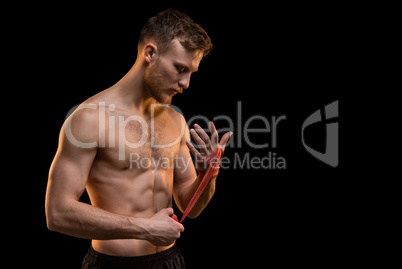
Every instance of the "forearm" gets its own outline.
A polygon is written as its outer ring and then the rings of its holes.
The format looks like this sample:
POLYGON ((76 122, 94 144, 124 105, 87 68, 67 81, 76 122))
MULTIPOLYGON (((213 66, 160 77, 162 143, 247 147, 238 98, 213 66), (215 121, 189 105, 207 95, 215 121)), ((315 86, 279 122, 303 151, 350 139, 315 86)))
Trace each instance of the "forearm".
MULTIPOLYGON (((216 176, 214 176, 208 184, 205 189, 202 193, 199 199, 191 211, 190 211, 188 216, 191 218, 194 218, 198 216, 205 208, 208 204, 212 198, 215 192, 216 182, 216 176)), ((183 195, 182 203, 180 203, 184 206, 183 211, 187 206, 195 193, 203 178, 203 175, 198 175, 198 176, 191 186, 190 185, 183 195)))
POLYGON ((114 214, 93 206, 73 200, 66 206, 60 207, 57 209, 48 209, 47 211, 48 225, 49 229, 55 231, 72 236, 88 239, 108 240, 109 239, 146 239, 147 230, 146 230, 148 219, 139 218, 135 218, 128 216, 114 214))
POLYGON ((219 167, 227 141, 233 132, 226 133, 218 144, 218 134, 213 123, 211 121, 209 125, 212 136, 211 137, 212 141, 202 128, 198 125, 194 124, 195 129, 191 129, 191 136, 198 145, 197 149, 188 138, 182 140, 187 146, 188 150, 181 149, 179 156, 185 159, 190 159, 189 150, 195 158, 196 170, 202 173, 195 180, 191 180, 195 175, 191 168, 189 173, 187 169, 183 169, 178 165, 178 170, 175 174, 175 183, 176 187, 174 191, 176 203, 179 199, 178 205, 183 214, 181 221, 187 216, 193 218, 202 212, 211 199, 215 192, 215 181, 219 171, 219 167))

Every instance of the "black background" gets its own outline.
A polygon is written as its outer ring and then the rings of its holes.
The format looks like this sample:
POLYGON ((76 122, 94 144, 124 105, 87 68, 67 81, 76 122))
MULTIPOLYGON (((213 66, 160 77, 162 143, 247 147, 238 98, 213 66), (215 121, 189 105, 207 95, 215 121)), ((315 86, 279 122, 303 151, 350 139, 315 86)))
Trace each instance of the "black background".
MULTIPOLYGON (((346 126, 348 95, 353 90, 354 58, 356 26, 347 7, 309 6, 266 6, 254 7, 234 6, 217 8, 212 6, 172 7, 186 13, 205 29, 213 41, 214 49, 201 63, 198 72, 192 76, 190 87, 183 95, 175 96, 172 103, 183 111, 186 119, 201 114, 212 120, 216 115, 227 115, 237 123, 237 102, 242 103, 242 125, 250 116, 261 115, 271 121, 271 116, 286 116, 286 120, 280 122, 277 129, 278 148, 253 149, 242 140, 243 145, 228 147, 224 155, 232 160, 237 156, 262 157, 273 151, 286 160, 286 169, 222 169, 218 178, 216 192, 210 204, 198 218, 184 220, 185 231, 177 242, 189 268, 228 268, 244 263, 251 269, 259 264, 302 265, 341 264, 345 259, 354 255, 354 209, 351 204, 352 185, 346 175, 353 163, 345 149, 344 133, 346 126), (316 159, 305 150, 301 141, 301 127, 305 119, 315 111, 339 99, 339 167, 333 168, 316 159)), ((91 241, 66 236, 47 230, 44 207, 48 171, 57 148, 59 131, 70 108, 115 83, 130 69, 135 60, 139 31, 148 18, 170 6, 147 7, 125 6, 112 7, 106 6, 84 9, 79 6, 64 6, 50 7, 33 15, 25 30, 31 34, 24 37, 24 41, 32 45, 23 50, 29 57, 26 66, 31 72, 32 88, 27 90, 27 100, 35 116, 29 120, 34 124, 31 132, 35 150, 29 156, 35 172, 30 174, 32 188, 28 187, 26 214, 34 212, 35 217, 23 229, 22 240, 31 242, 34 253, 31 260, 43 268, 79 268, 91 241)), ((307 131, 306 138, 310 146, 323 150, 325 141, 325 126, 318 124, 307 131)), ((271 143, 271 133, 249 134, 254 143, 271 143)), ((217 129, 228 128, 226 121, 216 121, 217 129)), ((239 135, 236 124, 232 139, 237 140, 239 135)), ((262 128, 261 122, 255 120, 253 128, 262 128)), ((81 201, 89 202, 85 194, 81 201)))

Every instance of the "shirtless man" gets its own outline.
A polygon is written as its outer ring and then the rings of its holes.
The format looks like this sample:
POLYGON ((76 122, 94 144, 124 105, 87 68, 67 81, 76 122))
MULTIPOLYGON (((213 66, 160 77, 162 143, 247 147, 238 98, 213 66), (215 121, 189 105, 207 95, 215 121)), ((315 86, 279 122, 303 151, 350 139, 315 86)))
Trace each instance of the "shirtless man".
MULTIPOLYGON (((195 155, 196 162, 211 154, 218 148, 224 148, 232 133, 225 133, 219 142, 215 126, 210 122, 211 137, 197 124, 189 131, 183 117, 173 109, 163 104, 169 104, 173 96, 188 88, 191 74, 197 70, 201 60, 212 48, 210 39, 204 30, 186 15, 175 10, 167 10, 150 19, 141 30, 136 61, 131 69, 119 82, 85 101, 66 120, 61 130, 58 149, 50 169, 46 198, 47 225, 50 230, 81 238, 92 239, 92 244, 81 268, 124 268, 136 265, 144 268, 157 264, 174 268, 184 268, 184 261, 174 244, 184 230, 183 226, 173 219, 172 195, 180 211, 184 211, 203 177, 198 176, 190 155, 195 155), (88 192, 92 205, 78 201, 85 188, 88 192), (190 133, 196 143, 197 148, 189 142, 190 133)), ((212 179, 188 216, 193 218, 199 215, 209 202, 215 191, 215 181, 212 179)), ((196 165, 199 173, 205 173, 206 166, 196 165)))

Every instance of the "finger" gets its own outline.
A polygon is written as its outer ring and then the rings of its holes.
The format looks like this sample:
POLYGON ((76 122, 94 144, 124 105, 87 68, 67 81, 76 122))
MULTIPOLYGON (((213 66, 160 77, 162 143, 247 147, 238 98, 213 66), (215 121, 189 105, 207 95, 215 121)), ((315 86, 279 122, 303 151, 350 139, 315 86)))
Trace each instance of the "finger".
POLYGON ((201 160, 202 158, 201 154, 198 151, 190 141, 186 141, 186 144, 190 151, 193 155, 194 156, 195 156, 197 160, 201 160))
POLYGON ((198 134, 207 146, 210 142, 210 138, 209 137, 204 130, 204 129, 201 128, 198 124, 194 124, 195 129, 198 134))
POLYGON ((220 147, 224 150, 224 149, 226 145, 226 144, 233 133, 234 132, 228 132, 224 134, 221 139, 219 143, 220 147))
POLYGON ((180 226, 180 231, 181 233, 185 231, 183 230, 185 230, 183 225, 182 224, 178 222, 179 223, 181 227, 180 226))
POLYGON ((164 213, 165 211, 168 216, 172 216, 174 213, 174 212, 173 208, 172 208, 168 207, 170 208, 165 208, 164 213))
POLYGON ((211 120, 209 123, 209 127, 211 134, 211 138, 210 140, 213 147, 216 148, 218 145, 218 133, 213 122, 211 120))
POLYGON ((197 132, 193 129, 192 130, 191 128, 190 133, 197 145, 199 149, 203 151, 204 152, 206 152, 206 145, 204 141, 200 138, 197 132))

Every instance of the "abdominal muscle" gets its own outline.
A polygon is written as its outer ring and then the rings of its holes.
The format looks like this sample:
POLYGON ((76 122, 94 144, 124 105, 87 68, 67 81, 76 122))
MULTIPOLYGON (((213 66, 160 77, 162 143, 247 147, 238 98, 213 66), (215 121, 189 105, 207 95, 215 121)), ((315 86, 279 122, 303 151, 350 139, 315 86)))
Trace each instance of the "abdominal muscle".
MULTIPOLYGON (((153 173, 151 169, 143 170, 132 169, 124 167, 120 169, 112 169, 106 163, 98 162, 94 162, 86 187, 93 206, 103 209, 112 213, 142 218, 150 218, 161 209, 165 208, 172 207, 173 173, 173 169, 159 169, 153 173)), ((98 252, 114 256, 139 256, 153 254, 170 248, 173 244, 169 246, 154 246, 149 241, 133 239, 122 239, 120 240, 92 240, 92 247, 98 252)))

